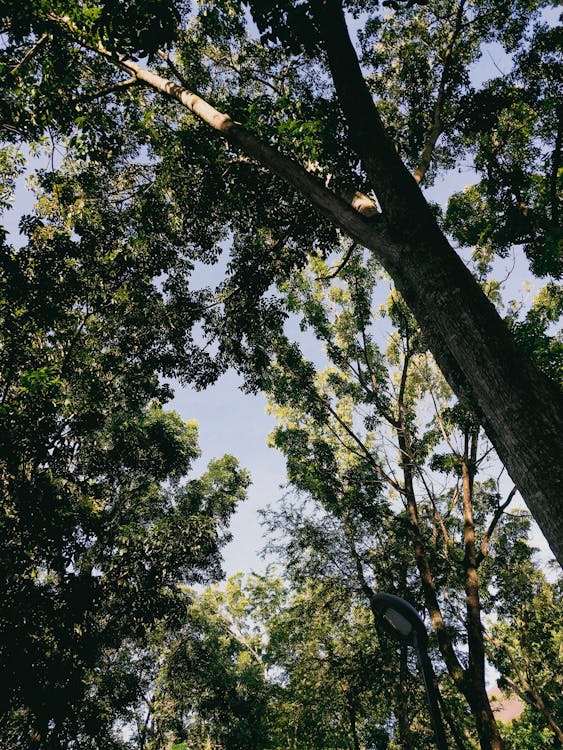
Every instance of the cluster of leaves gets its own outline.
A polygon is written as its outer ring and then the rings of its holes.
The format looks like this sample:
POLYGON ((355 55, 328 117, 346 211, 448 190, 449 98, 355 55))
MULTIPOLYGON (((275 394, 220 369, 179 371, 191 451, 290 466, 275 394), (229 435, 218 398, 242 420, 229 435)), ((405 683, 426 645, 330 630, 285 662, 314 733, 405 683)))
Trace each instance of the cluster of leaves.
POLYGON ((149 198, 129 213, 118 211, 94 174, 86 189, 79 176, 53 184, 40 202, 39 214, 23 218, 21 226, 27 240, 18 249, 3 242, 1 250, 0 305, 2 363, 0 372, 1 582, 3 608, 0 616, 2 744, 10 746, 66 747, 79 740, 84 747, 118 747, 120 740, 113 732, 113 723, 137 701, 141 682, 127 655, 134 644, 143 643, 158 623, 173 627, 183 610, 179 582, 202 583, 221 577, 220 548, 228 539, 227 524, 249 481, 232 456, 213 461, 200 479, 182 482, 198 454, 196 426, 161 408, 171 393, 159 376, 171 370, 170 359, 175 343, 164 294, 154 282, 170 251, 158 233, 159 206, 149 198), (143 220, 143 231, 132 229, 144 210, 151 213, 152 226, 143 220))
POLYGON ((530 262, 533 274, 561 278, 561 140, 561 111, 560 102, 563 84, 559 67, 556 62, 561 51, 561 31, 538 22, 531 33, 526 46, 514 55, 514 68, 508 75, 490 81, 464 105, 465 109, 461 122, 461 132, 465 142, 473 152, 476 167, 482 176, 481 182, 450 198, 445 224, 460 244, 473 247, 477 257, 486 264, 495 253, 506 255, 513 245, 522 245, 530 262))
POLYGON ((171 744, 179 748, 248 748, 252 750, 288 746, 302 749, 347 747, 386 748, 390 737, 385 725, 391 701, 380 676, 392 674, 395 668, 387 648, 377 638, 367 612, 335 580, 332 584, 309 582, 301 588, 289 590, 282 580, 272 575, 243 577, 239 574, 229 579, 223 590, 211 587, 195 598, 189 613, 189 624, 164 648, 162 667, 156 681, 147 744, 157 750, 171 744))

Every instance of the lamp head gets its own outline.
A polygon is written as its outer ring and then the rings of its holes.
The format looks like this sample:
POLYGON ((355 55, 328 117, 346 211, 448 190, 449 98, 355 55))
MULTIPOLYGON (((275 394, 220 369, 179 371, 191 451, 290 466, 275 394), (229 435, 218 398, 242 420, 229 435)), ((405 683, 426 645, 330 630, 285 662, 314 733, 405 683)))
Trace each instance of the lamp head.
POLYGON ((428 638, 425 626, 418 612, 407 602, 399 597, 389 594, 375 594, 372 598, 372 603, 380 614, 382 627, 391 635, 404 644, 414 646, 426 644, 428 638))

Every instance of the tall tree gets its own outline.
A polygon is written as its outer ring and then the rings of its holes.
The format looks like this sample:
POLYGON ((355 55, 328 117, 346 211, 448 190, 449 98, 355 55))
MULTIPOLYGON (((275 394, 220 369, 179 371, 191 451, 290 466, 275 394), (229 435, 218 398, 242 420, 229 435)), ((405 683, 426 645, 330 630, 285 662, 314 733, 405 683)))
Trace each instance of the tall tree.
POLYGON ((563 539, 560 529, 562 485, 559 439, 563 427, 560 390, 529 361, 452 247, 419 188, 440 168, 450 166, 472 151, 481 178, 474 190, 458 198, 449 214, 450 230, 460 242, 476 242, 489 253, 515 242, 524 244, 537 272, 558 273, 561 111, 557 104, 556 34, 539 22, 540 2, 474 2, 390 3, 394 12, 380 12, 377 3, 259 1, 249 3, 265 47, 248 35, 240 2, 205 2, 191 18, 182 5, 164 0, 157 4, 137 2, 45 7, 4 2, 0 10, 7 41, 2 58, 6 86, 2 109, 3 128, 10 137, 34 137, 49 129, 69 136, 95 159, 125 149, 128 136, 164 155, 170 143, 180 155, 166 180, 168 201, 178 200, 179 215, 187 217, 187 197, 207 215, 185 218, 185 226, 202 233, 202 247, 214 246, 218 236, 235 238, 231 288, 220 300, 226 312, 221 321, 223 348, 240 357, 243 344, 252 344, 251 367, 261 366, 265 357, 258 334, 279 322, 271 302, 261 301, 262 320, 251 310, 273 283, 290 274, 312 246, 324 251, 340 230, 371 251, 384 263, 421 326, 426 341, 452 388, 476 411, 559 560, 563 560, 563 539), (490 41, 514 54, 514 71, 476 91, 471 86, 470 67, 490 41), (348 31, 346 14, 363 18, 366 48, 365 65, 374 68, 373 81, 365 76, 348 31), (140 102, 143 127, 117 131, 112 121, 127 125, 140 102), (225 139, 224 144, 208 137, 186 112, 193 113, 225 139), (165 64, 149 68, 136 61, 139 56, 165 64), (179 105, 179 114, 171 114, 170 100, 179 105), (165 50, 176 39, 174 55, 165 50), (292 186, 289 195, 278 178, 292 186), (206 92, 213 106, 195 91, 206 92))
MULTIPOLYGON (((503 522, 503 513, 515 494, 514 488, 502 502, 493 478, 477 476, 486 472, 490 449, 473 414, 462 405, 451 401, 451 393, 426 355, 420 333, 400 296, 394 290, 384 310, 394 324, 385 356, 377 344, 372 320, 373 298, 379 272, 377 266, 363 258, 360 251, 352 250, 335 286, 331 286, 328 265, 320 260, 287 284, 288 304, 303 315, 304 322, 324 344, 329 366, 318 373, 296 345, 281 337, 277 346, 277 361, 264 381, 280 423, 272 441, 287 457, 290 483, 309 494, 329 513, 340 519, 357 585, 370 602, 376 586, 398 588, 417 574, 422 596, 445 665, 452 681, 471 709, 483 750, 503 746, 486 691, 483 614, 491 611, 491 571, 497 566, 507 572, 508 559, 500 554, 489 557, 496 527, 503 522), (389 568, 389 553, 377 554, 382 533, 390 536, 385 546, 410 546, 410 559, 401 573, 389 568), (424 403, 432 407, 425 416, 424 403)), ((272 528, 282 524, 274 519, 272 528)))
POLYGON ((116 217, 99 201, 91 210, 72 192, 58 201, 45 193, 38 213, 21 220, 28 241, 17 249, 3 242, 0 278, 0 349, 0 436, 1 638, 0 741, 4 747, 66 748, 76 743, 83 747, 111 748, 123 746, 114 726, 136 702, 142 683, 130 657, 156 627, 174 627, 184 607, 179 583, 204 583, 221 576, 220 548, 229 537, 226 527, 238 501, 242 499, 249 479, 231 455, 213 461, 199 479, 183 481, 198 453, 197 425, 161 408, 170 391, 159 379, 169 370, 165 299, 153 279, 167 255, 163 245, 159 258, 150 246, 156 237, 148 228, 142 240, 129 241, 116 217), (74 237, 68 219, 73 210, 82 222, 82 239, 74 237))

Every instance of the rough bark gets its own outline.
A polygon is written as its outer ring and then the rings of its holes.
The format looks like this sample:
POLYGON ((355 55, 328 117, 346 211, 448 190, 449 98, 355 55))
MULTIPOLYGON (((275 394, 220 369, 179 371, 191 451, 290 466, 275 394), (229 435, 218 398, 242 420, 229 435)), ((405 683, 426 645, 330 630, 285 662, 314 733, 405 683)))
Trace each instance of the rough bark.
POLYGON ((402 249, 398 264, 391 258, 383 261, 416 318, 441 369, 454 391, 476 409, 499 455, 522 494, 559 562, 563 564, 563 468, 560 437, 563 432, 563 402, 561 391, 539 371, 515 344, 503 321, 442 233, 415 181, 406 169, 387 135, 364 79, 347 29, 340 0, 327 0, 316 5, 318 22, 337 94, 348 125, 350 138, 361 159, 383 211, 389 236, 402 249))

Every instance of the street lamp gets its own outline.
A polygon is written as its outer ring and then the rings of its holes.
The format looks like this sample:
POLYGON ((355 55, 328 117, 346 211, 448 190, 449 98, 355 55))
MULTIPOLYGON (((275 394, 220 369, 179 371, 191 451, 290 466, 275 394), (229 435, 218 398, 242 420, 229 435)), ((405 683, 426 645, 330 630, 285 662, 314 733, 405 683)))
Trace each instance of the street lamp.
POLYGON ((382 627, 402 644, 414 647, 416 651, 419 665, 421 669, 435 737, 438 750, 448 750, 444 729, 438 703, 437 690, 434 681, 434 673, 428 653, 428 635, 424 624, 417 611, 408 602, 394 595, 383 593, 379 593, 372 596, 372 604, 380 614, 382 627))

